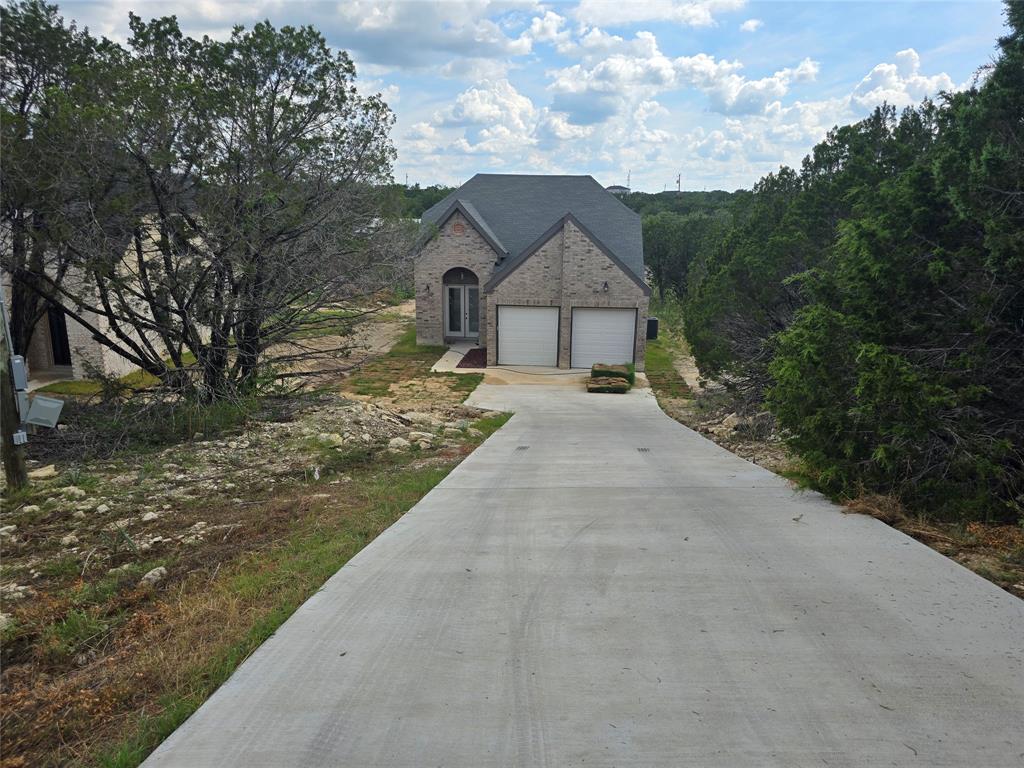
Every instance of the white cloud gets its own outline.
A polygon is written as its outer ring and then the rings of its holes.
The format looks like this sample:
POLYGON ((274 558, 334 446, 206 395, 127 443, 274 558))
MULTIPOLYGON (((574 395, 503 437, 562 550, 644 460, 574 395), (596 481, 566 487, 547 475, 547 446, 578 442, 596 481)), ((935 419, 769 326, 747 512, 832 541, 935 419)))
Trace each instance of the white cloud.
POLYGON ((956 87, 952 79, 945 72, 931 77, 920 74, 920 57, 913 48, 900 51, 895 55, 895 62, 878 64, 856 87, 851 96, 854 103, 863 109, 870 109, 883 102, 902 107, 917 103, 927 96, 935 96, 941 91, 953 91, 956 87))
POLYGON ((435 115, 435 123, 446 126, 493 125, 504 124, 519 132, 525 131, 528 124, 535 118, 535 109, 530 99, 517 91, 508 80, 499 80, 493 82, 485 81, 478 87, 469 88, 458 95, 453 105, 435 115))
POLYGON ((571 32, 567 29, 562 29, 565 25, 565 18, 550 10, 545 12, 544 17, 534 17, 525 35, 535 42, 549 43, 558 46, 565 45, 571 37, 571 32))
POLYGON ((752 18, 744 21, 740 26, 740 30, 744 32, 754 32, 763 26, 763 20, 752 18))
POLYGON ((596 129, 593 125, 581 126, 570 123, 564 113, 554 112, 547 108, 543 108, 538 125, 538 134, 543 139, 562 141, 576 140, 586 138, 592 135, 596 129))
MULTIPOLYGON (((536 143, 535 133, 539 113, 529 98, 519 92, 506 80, 483 82, 460 93, 449 107, 434 113, 433 127, 443 129, 459 129, 454 139, 447 145, 447 149, 459 153, 496 155, 519 152, 536 143)), ((444 142, 437 140, 434 145, 439 149, 444 142)))
POLYGON ((631 42, 594 29, 579 42, 583 50, 589 37, 591 48, 604 52, 592 66, 586 61, 552 72, 549 90, 556 94, 556 105, 563 103, 562 111, 600 114, 607 118, 613 111, 606 106, 612 98, 622 106, 639 98, 648 98, 656 93, 690 87, 696 88, 707 94, 711 110, 725 114, 758 114, 788 93, 792 84, 813 81, 817 76, 819 63, 805 58, 796 68, 784 68, 767 77, 752 80, 740 73, 742 62, 722 59, 703 53, 670 59, 659 50, 655 37, 650 32, 639 32, 631 42), (577 94, 579 98, 570 100, 563 94, 577 94))
POLYGON ((614 3, 607 0, 582 0, 573 13, 579 21, 589 25, 613 26, 655 21, 666 21, 694 27, 714 26, 716 16, 743 8, 746 0, 620 0, 614 3))
POLYGON ((428 122, 419 122, 413 124, 409 130, 405 133, 405 138, 412 139, 432 139, 437 137, 438 133, 436 128, 428 122))
POLYGON ((456 79, 474 82, 503 79, 507 77, 512 65, 508 59, 480 58, 470 58, 458 58, 448 62, 440 68, 439 72, 444 78, 456 79))

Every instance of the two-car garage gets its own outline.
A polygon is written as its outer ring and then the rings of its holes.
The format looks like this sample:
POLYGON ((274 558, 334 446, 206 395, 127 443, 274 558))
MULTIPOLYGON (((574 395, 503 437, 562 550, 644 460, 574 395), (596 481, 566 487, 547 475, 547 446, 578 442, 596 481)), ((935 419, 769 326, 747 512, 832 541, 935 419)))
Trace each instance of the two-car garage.
MULTIPOLYGON (((556 366, 558 362, 560 324, 559 319, 560 307, 550 307, 499 305, 497 309, 497 364, 502 365, 556 366)), ((573 307, 571 311, 570 365, 574 368, 587 368, 598 362, 614 364, 632 362, 634 357, 637 310, 633 308, 605 308, 573 307)))

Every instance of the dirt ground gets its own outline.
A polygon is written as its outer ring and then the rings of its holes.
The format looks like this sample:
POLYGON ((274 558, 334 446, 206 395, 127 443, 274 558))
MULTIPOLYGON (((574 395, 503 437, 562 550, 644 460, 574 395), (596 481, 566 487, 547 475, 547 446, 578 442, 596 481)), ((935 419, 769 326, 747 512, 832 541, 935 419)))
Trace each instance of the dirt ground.
POLYGON ((292 374, 303 374, 295 377, 309 387, 327 386, 352 370, 390 349, 415 315, 415 300, 408 300, 397 305, 377 310, 377 314, 369 316, 356 324, 351 334, 347 336, 328 334, 299 339, 271 347, 267 354, 271 357, 291 357, 302 358, 285 365, 285 372, 292 374))

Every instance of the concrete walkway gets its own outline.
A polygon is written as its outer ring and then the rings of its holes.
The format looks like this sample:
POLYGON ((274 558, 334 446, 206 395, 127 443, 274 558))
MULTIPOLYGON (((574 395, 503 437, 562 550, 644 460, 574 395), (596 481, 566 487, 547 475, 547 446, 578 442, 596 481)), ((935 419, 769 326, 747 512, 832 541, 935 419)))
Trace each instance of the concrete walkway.
POLYGON ((779 477, 737 458, 663 415, 646 389, 623 396, 589 395, 562 387, 482 385, 471 400, 483 407, 512 407, 518 414, 421 502, 340 571, 145 763, 196 768, 311 766, 436 766, 478 768, 493 766, 849 766, 963 766, 1000 768, 1024 764, 1024 603, 921 544, 871 518, 845 514, 813 493, 796 493, 779 477))

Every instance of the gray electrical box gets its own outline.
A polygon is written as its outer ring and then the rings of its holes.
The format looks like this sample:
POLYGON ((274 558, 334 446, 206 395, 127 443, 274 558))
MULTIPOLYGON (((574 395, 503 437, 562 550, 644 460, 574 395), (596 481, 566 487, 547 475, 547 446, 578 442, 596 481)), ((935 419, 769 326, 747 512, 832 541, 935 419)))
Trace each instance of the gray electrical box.
POLYGON ((28 393, 24 391, 16 391, 17 399, 17 406, 20 421, 25 421, 29 411, 29 402, 28 393))
POLYGON ((25 421, 30 424, 47 427, 56 427, 64 402, 58 399, 38 395, 33 398, 29 409, 28 416, 25 421))
POLYGON ((28 387, 28 374, 24 358, 19 355, 15 355, 10 358, 15 389, 25 391, 28 387))

